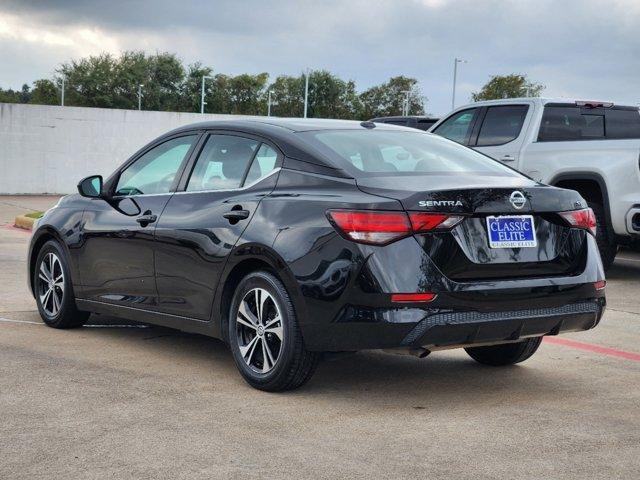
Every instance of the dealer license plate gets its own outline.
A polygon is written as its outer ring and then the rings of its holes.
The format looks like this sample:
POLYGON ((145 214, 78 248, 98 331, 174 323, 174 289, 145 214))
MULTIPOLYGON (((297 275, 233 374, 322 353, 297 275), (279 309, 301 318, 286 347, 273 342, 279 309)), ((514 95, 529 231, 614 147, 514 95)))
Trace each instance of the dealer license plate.
POLYGON ((519 216, 493 216, 487 217, 487 228, 489 239, 489 244, 491 248, 522 248, 537 247, 537 241, 533 216, 529 215, 523 215, 519 216))

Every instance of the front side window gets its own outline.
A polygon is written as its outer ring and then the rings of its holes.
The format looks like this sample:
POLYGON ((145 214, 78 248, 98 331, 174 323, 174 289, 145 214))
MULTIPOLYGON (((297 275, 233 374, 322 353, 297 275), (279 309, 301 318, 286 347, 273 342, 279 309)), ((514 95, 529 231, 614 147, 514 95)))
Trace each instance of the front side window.
POLYGON ((120 174, 116 189, 116 195, 120 196, 169 193, 182 163, 198 135, 189 135, 169 140, 151 149, 140 157, 120 174))
POLYGON ((500 145, 505 144, 514 140, 520 135, 528 109, 527 105, 506 105, 489 107, 481 126, 477 142, 477 146, 483 146, 500 145))
POLYGON ((338 166, 358 176, 375 176, 379 174, 391 175, 398 174, 436 174, 440 175, 464 173, 473 173, 491 175, 517 176, 517 173, 494 160, 478 152, 435 135, 420 132, 380 130, 331 130, 302 132, 300 133, 309 143, 328 157, 333 159, 338 166))
POLYGON ((559 141, 584 140, 604 138, 605 134, 604 127, 604 115, 589 111, 583 112, 579 107, 563 106, 545 106, 538 137, 538 141, 559 141))
POLYGON ((248 138, 230 135, 222 135, 212 134, 208 139, 195 165, 187 186, 187 191, 220 190, 234 189, 240 186, 249 163, 253 158, 260 142, 248 138))
POLYGON ((443 122, 434 132, 439 135, 461 144, 465 144, 471 132, 473 124, 472 122, 475 114, 476 109, 469 109, 456 113, 443 122))

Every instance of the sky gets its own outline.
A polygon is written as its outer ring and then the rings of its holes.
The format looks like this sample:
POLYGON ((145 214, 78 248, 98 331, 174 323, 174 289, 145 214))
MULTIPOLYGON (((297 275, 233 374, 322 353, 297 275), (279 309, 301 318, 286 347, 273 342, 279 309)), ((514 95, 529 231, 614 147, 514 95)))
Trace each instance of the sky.
POLYGON ((491 75, 519 73, 547 86, 543 96, 615 101, 634 105, 640 103, 640 0, 511 0, 260 0, 128 0, 93 1, 87 0, 0 0, 0 88, 20 88, 22 84, 51 76, 59 64, 77 58, 106 51, 116 54, 125 50, 176 53, 186 64, 199 61, 221 73, 231 74, 269 72, 272 78, 280 74, 299 75, 305 68, 326 69, 343 78, 355 80, 359 91, 399 74, 418 78, 428 112, 441 115, 450 110, 454 57, 468 60, 458 68, 457 105, 469 102, 471 93, 480 89, 491 75))

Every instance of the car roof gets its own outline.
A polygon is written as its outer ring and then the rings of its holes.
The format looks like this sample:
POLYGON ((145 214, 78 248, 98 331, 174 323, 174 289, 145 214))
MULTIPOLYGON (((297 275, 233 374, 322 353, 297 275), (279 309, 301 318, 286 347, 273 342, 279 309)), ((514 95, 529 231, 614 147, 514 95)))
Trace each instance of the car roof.
POLYGON ((605 100, 599 100, 579 98, 553 97, 519 97, 517 98, 513 98, 488 100, 467 104, 456 108, 456 110, 478 106, 503 105, 514 104, 526 102, 544 105, 550 103, 575 104, 576 102, 611 103, 615 106, 630 106, 605 100))
POLYGON ((374 122, 382 120, 403 120, 407 119, 426 120, 438 120, 438 117, 433 117, 421 115, 409 115, 405 116, 382 116, 373 118, 368 121, 374 121, 374 122))
POLYGON ((298 132, 329 130, 370 130, 373 126, 376 130, 395 131, 408 131, 414 133, 418 130, 408 127, 386 124, 345 120, 310 119, 267 117, 243 117, 201 122, 185 125, 166 133, 152 142, 157 143, 163 141, 172 136, 196 131, 213 130, 225 131, 259 136, 269 140, 279 148, 286 157, 297 161, 304 162, 307 166, 312 165, 328 170, 313 170, 319 173, 325 173, 350 178, 350 175, 331 159, 312 148, 298 132))
MULTIPOLYGON (((367 122, 348 120, 320 119, 287 118, 271 117, 245 117, 236 119, 222 120, 214 120, 185 125, 174 130, 170 134, 177 133, 181 131, 200 129, 239 129, 248 133, 252 132, 265 134, 277 131, 283 132, 287 131, 293 133, 298 132, 324 130, 357 129, 371 128, 362 124, 367 122)), ((388 130, 406 129, 405 127, 390 125, 376 125, 376 128, 388 130)))

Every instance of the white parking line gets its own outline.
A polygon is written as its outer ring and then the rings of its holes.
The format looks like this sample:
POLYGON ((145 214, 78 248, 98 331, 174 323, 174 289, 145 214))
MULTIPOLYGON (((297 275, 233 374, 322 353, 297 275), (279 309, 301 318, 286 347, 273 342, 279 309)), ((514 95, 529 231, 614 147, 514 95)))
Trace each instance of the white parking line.
POLYGON ((640 262, 640 259, 637 259, 625 257, 617 257, 618 259, 628 261, 636 262, 640 262))
MULTIPOLYGON (((82 327, 93 328, 148 328, 148 325, 85 325, 82 327)), ((0 322, 15 323, 27 324, 38 325, 44 325, 44 323, 40 322, 27 321, 21 320, 17 320, 0 317, 0 322)))

